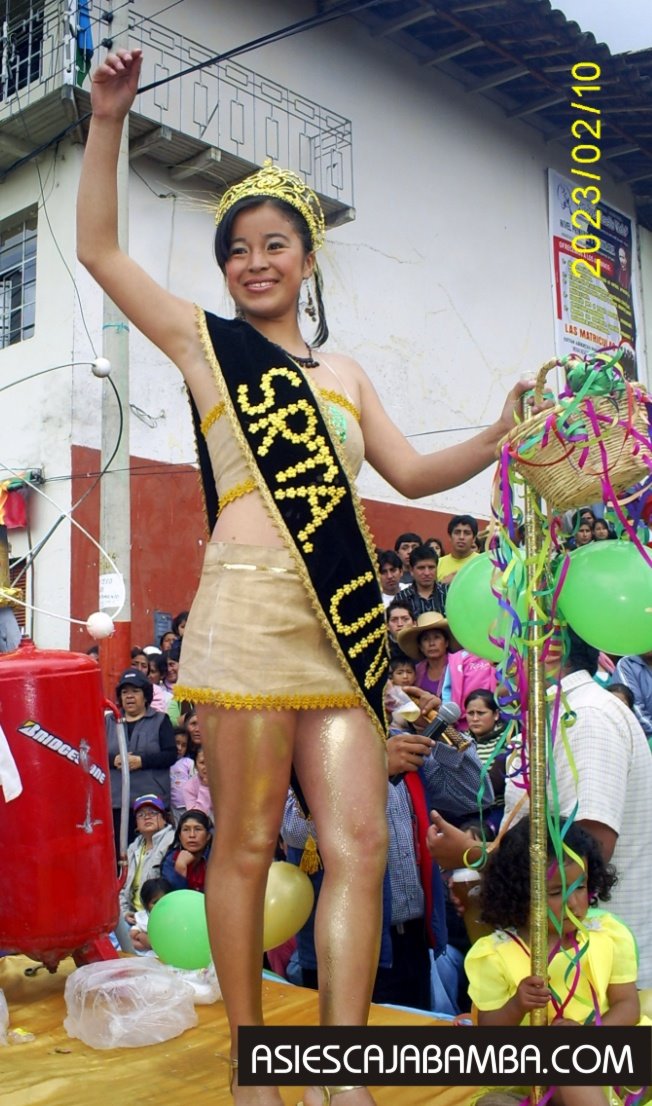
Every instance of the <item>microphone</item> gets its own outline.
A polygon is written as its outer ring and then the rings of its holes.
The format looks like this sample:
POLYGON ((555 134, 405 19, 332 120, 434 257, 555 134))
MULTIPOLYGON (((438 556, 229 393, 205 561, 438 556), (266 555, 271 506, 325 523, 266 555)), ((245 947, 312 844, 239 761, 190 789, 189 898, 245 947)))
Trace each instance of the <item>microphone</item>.
POLYGON ((451 701, 442 704, 436 716, 430 724, 422 731, 422 735, 436 740, 443 735, 443 740, 448 744, 454 744, 445 736, 444 732, 447 727, 457 722, 461 715, 461 709, 456 703, 451 701))
MULTIPOLYGON (((447 702, 442 704, 436 716, 422 732, 422 736, 436 740, 441 739, 447 744, 452 746, 455 744, 444 733, 447 727, 455 723, 461 715, 461 709, 455 702, 447 702)), ((405 778, 407 772, 402 772, 389 777, 389 781, 394 787, 405 778)), ((471 743, 467 742, 462 749, 471 743)))

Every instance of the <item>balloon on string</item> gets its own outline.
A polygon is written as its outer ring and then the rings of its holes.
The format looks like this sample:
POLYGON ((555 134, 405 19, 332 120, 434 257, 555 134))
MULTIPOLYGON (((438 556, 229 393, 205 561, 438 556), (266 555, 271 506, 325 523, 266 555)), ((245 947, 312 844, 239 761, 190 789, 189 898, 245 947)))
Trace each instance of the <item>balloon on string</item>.
POLYGON ((150 914, 148 924, 148 937, 152 948, 163 962, 174 967, 191 970, 205 968, 211 963, 211 956, 205 912, 205 898, 201 892, 186 889, 169 892, 157 901, 150 914))
POLYGON ((314 902, 314 892, 312 884, 307 874, 294 864, 276 860, 270 865, 265 897, 263 947, 265 951, 275 948, 296 934, 309 918, 314 902))
MULTIPOLYGON (((492 580, 494 568, 490 555, 485 553, 471 558, 467 564, 457 572, 449 588, 446 603, 446 616, 452 633, 463 649, 485 659, 495 662, 501 660, 504 651, 490 640, 490 636, 499 640, 512 638, 514 630, 513 619, 509 611, 501 607, 499 598, 492 592, 492 580)), ((509 589, 508 600, 512 607, 516 595, 516 611, 523 626, 527 617, 524 579, 524 566, 519 565, 515 574, 515 587, 509 589)))
POLYGON ((89 615, 86 623, 86 627, 90 636, 97 640, 105 639, 114 633, 115 627, 112 619, 106 612, 98 611, 89 615))
POLYGON ((610 541, 590 544, 570 552, 568 570, 559 595, 559 609, 570 626, 584 641, 603 652, 618 655, 640 654, 652 650, 652 567, 632 543, 625 541, 610 541))

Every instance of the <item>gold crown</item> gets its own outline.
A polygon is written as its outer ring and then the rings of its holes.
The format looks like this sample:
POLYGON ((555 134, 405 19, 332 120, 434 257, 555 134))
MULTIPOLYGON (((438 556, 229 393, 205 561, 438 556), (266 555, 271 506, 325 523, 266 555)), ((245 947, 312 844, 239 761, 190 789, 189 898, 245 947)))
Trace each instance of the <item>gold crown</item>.
POLYGON ((323 244, 325 237, 325 219, 319 199, 313 190, 295 173, 289 170, 283 170, 273 165, 271 159, 266 159, 262 168, 230 188, 221 196, 216 212, 215 221, 218 225, 230 209, 241 199, 252 197, 268 197, 284 201, 297 210, 303 217, 308 225, 313 249, 318 250, 323 244))

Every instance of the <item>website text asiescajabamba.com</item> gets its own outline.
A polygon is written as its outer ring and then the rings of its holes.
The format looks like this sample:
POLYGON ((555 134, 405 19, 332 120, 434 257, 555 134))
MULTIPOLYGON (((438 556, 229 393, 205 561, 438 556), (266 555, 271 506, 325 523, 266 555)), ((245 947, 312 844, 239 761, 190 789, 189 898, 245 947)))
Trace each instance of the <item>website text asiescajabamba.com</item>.
POLYGON ((595 1027, 557 1028, 542 1033, 542 1028, 383 1027, 360 1028, 344 1027, 242 1027, 239 1031, 239 1080, 242 1085, 290 1085, 311 1084, 342 1085, 362 1082, 378 1085, 473 1085, 489 1082, 496 1085, 543 1083, 550 1085, 585 1086, 599 1084, 638 1087, 652 1084, 652 1028, 595 1027))

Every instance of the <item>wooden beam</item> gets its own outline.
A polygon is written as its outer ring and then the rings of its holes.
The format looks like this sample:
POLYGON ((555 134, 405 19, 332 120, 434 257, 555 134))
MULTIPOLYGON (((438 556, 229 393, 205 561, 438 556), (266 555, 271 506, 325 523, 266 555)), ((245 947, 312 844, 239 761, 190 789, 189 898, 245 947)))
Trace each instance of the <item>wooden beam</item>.
POLYGON ((467 87, 467 92, 480 93, 491 90, 502 85, 518 79, 529 74, 530 70, 524 66, 518 65, 508 70, 504 70, 491 77, 485 78, 467 87))
POLYGON ((435 14, 431 8, 420 7, 393 20, 386 21, 380 26, 371 31, 372 37, 386 37, 425 20, 434 18, 435 14))
POLYGON ((453 58, 460 56, 473 50, 483 45, 483 39, 479 36, 473 36, 448 47, 444 47, 419 63, 427 67, 434 66, 453 58))
POLYGON ((140 136, 135 138, 130 142, 129 149, 129 160, 132 161, 147 154, 152 148, 164 143, 170 142, 172 138, 172 129, 166 126, 160 126, 151 130, 140 136))
POLYGON ((218 149, 214 147, 208 147, 189 159, 173 167, 170 172, 171 177, 175 180, 182 180, 190 176, 199 174, 206 169, 220 162, 222 157, 222 152, 218 149))
POLYGON ((563 103, 568 101, 568 94, 565 90, 557 94, 553 94, 546 98, 537 101, 533 103, 508 112, 506 117, 518 119, 556 105, 556 104, 563 103))

